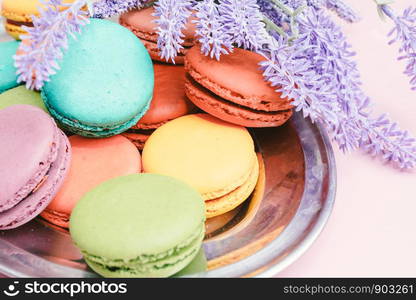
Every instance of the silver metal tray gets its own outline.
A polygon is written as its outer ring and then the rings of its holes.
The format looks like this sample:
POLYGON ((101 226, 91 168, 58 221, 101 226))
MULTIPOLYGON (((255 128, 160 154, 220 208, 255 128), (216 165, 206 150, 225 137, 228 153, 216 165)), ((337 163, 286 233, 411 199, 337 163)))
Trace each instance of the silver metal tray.
MULTIPOLYGON (((192 275, 192 277, 271 277, 289 265, 306 251, 322 230, 331 212, 335 198, 336 180, 335 162, 330 142, 327 136, 320 127, 303 118, 300 114, 294 114, 289 123, 281 127, 250 130, 257 144, 257 150, 261 164, 261 175, 255 191, 250 199, 231 212, 209 220, 207 224, 207 233, 203 246, 208 262, 208 271, 192 275)), ((12 277, 97 277, 86 265, 79 251, 72 243, 67 231, 49 224, 39 217, 18 229, 7 231, 0 231, 0 274, 12 277)), ((11 39, 4 34, 0 17, 0 42, 11 39)))
MULTIPOLYGON (((294 114, 290 122, 281 127, 250 130, 257 144, 257 150, 261 163, 261 175, 255 191, 250 199, 231 212, 209 220, 206 225, 207 233, 203 246, 208 262, 208 271, 190 276, 195 277, 269 277, 276 274, 297 259, 302 253, 306 251, 322 230, 331 212, 335 198, 336 176, 334 158, 328 137, 319 127, 306 120, 299 114, 294 114)), ((98 276, 86 266, 79 251, 72 243, 67 231, 51 225, 39 218, 17 229, 8 231, 0 231, 0 273, 13 277, 93 277, 98 276)))

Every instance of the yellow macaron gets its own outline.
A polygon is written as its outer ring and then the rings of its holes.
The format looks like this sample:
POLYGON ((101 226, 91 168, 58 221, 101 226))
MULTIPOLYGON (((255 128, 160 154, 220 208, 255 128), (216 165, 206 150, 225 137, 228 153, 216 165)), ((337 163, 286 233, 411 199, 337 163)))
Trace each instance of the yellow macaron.
POLYGON ((246 128, 225 122, 207 114, 195 114, 178 118, 161 126, 152 134, 146 143, 143 152, 143 167, 145 172, 166 175, 182 180, 198 190, 206 202, 206 217, 213 217, 230 211, 247 199, 255 188, 259 174, 259 167, 253 140, 246 128))
MULTIPOLYGON (((5 25, 6 32, 10 35, 16 39, 19 39, 19 36, 27 32, 20 27, 24 25, 29 27, 33 27, 32 19, 32 15, 39 16, 38 8, 45 6, 38 0, 3 0, 1 11, 1 15, 5 17, 6 20, 5 25)), ((65 0, 66 3, 74 2, 74 0, 65 0)))

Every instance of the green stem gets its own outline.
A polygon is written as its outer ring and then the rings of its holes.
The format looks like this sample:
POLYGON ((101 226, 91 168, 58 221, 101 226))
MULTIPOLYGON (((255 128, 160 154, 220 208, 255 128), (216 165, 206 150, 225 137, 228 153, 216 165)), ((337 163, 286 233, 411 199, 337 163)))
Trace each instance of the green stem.
POLYGON ((280 35, 284 37, 288 36, 287 35, 287 33, 281 28, 277 25, 271 20, 267 17, 268 16, 263 15, 263 22, 267 25, 265 26, 273 31, 276 31, 280 35))
POLYGON ((272 3, 279 8, 286 14, 289 16, 292 16, 293 14, 293 10, 289 7, 278 0, 271 0, 272 3))

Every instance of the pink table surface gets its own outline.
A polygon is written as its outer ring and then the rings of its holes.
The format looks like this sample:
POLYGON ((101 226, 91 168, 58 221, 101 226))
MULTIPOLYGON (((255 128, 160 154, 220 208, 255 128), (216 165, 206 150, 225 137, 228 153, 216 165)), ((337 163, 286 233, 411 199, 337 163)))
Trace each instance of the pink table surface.
MULTIPOLYGON (((292 265, 276 276, 282 277, 416 277, 416 171, 408 172, 400 172, 379 162, 359 152, 346 155, 334 148, 337 165, 337 191, 336 202, 330 219, 320 236, 306 253, 292 265)), ((388 19, 386 22, 380 21, 373 0, 349 0, 348 2, 360 13, 362 20, 355 24, 347 24, 340 22, 357 54, 357 59, 362 76, 364 89, 374 102, 374 109, 379 112, 388 112, 392 119, 396 120, 402 128, 407 129, 416 137, 416 92, 409 89, 408 79, 403 73, 405 63, 396 61, 398 46, 387 46, 388 39, 386 34, 390 31, 392 24, 388 19)), ((410 5, 416 6, 416 0, 400 0, 391 7, 400 14, 404 8, 410 5)))

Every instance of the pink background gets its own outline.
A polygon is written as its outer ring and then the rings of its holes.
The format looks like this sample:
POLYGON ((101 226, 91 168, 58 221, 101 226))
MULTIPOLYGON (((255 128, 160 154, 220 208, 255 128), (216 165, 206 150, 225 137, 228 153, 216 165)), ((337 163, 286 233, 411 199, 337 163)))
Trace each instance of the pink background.
MULTIPOLYGON (((338 182, 335 206, 329 221, 322 233, 309 250, 298 260, 277 276, 283 277, 385 277, 416 276, 416 172, 400 172, 358 152, 346 155, 334 148, 336 157, 338 182)), ((405 63, 397 61, 397 46, 387 46, 388 39, 386 35, 392 27, 392 23, 388 20, 384 22, 380 20, 374 2, 370 0, 345 0, 360 13, 362 20, 355 24, 347 24, 340 21, 357 55, 360 70, 363 77, 364 89, 374 102, 376 112, 388 112, 392 119, 397 121, 402 129, 407 129, 416 137, 416 92, 409 89, 408 79, 403 73, 405 63)), ((398 13, 411 4, 416 7, 416 0, 400 0, 391 6, 398 13)))

